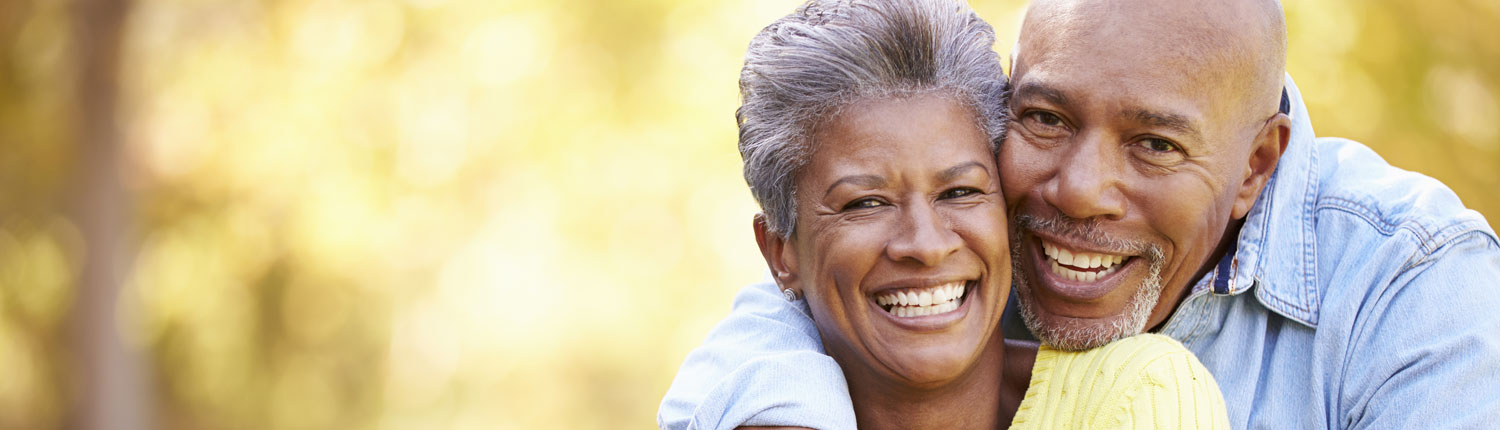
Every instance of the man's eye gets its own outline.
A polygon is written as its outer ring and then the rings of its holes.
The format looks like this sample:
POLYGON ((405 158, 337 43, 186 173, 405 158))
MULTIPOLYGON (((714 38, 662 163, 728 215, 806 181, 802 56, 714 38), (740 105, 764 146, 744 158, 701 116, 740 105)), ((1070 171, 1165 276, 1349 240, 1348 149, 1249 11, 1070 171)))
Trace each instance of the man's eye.
POLYGON ((956 188, 944 191, 940 196, 941 199, 951 199, 965 197, 980 194, 980 191, 973 188, 964 187, 960 188, 956 188))
POLYGON ((1043 125, 1054 127, 1061 127, 1063 123, 1062 119, 1056 115, 1049 112, 1032 112, 1027 115, 1037 122, 1043 125))
POLYGON ((1179 151, 1179 148, 1174 144, 1164 139, 1156 138, 1147 138, 1142 141, 1143 145, 1148 149, 1155 152, 1159 152, 1163 153, 1168 152, 1174 152, 1179 151))
POLYGON ((864 198, 862 199, 855 200, 845 205, 842 209, 843 211, 872 208, 882 206, 886 203, 874 198, 864 198))

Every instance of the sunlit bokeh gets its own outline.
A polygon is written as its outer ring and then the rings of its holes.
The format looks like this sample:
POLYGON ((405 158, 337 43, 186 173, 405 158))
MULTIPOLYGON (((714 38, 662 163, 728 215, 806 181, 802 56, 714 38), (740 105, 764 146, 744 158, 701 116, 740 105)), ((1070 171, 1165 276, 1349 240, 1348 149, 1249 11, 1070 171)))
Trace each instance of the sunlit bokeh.
MULTIPOLYGON (((117 84, 118 162, 123 265, 113 330, 143 361, 139 390, 153 429, 651 428, 660 398, 684 356, 728 310, 736 289, 765 276, 749 227, 756 208, 741 177, 733 117, 742 53, 752 35, 800 2, 792 0, 667 1, 319 0, 134 0, 123 17, 117 84)), ((60 0, 0 1, 0 428, 60 428, 75 414, 77 353, 69 323, 92 242, 78 211, 91 148, 79 146, 79 38, 75 10, 60 0)), ((1289 1, 1290 72, 1304 91, 1318 134, 1356 138, 1398 165, 1439 178, 1496 225, 1500 206, 1500 4, 1490 0, 1418 1, 1289 1)), ((973 6, 998 29, 997 51, 1007 54, 1018 30, 1021 1, 978 1, 973 6)))

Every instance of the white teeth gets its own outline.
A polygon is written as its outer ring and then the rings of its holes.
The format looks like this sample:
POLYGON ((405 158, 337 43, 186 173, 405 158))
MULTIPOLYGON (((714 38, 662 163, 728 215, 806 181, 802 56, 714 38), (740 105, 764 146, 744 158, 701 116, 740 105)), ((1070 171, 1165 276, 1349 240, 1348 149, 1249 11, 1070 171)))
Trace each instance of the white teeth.
POLYGON ((1058 261, 1052 260, 1049 265, 1053 273, 1066 280, 1082 282, 1093 282, 1097 280, 1108 276, 1118 269, 1112 265, 1107 266, 1101 271, 1084 271, 1074 270, 1060 265, 1058 261))
POLYGON ((883 307, 888 307, 888 311, 898 317, 910 317, 941 314, 956 310, 959 306, 965 290, 964 282, 955 282, 947 284, 917 290, 883 293, 875 298, 876 303, 883 307))
POLYGON ((1123 262, 1128 257, 1121 255, 1115 255, 1098 253, 1074 252, 1043 240, 1042 244, 1044 253, 1051 261, 1050 265, 1053 273, 1067 280, 1083 282, 1092 282, 1108 276, 1116 270, 1115 266, 1123 262), (1088 269, 1102 268, 1103 270, 1090 270, 1084 271, 1074 270, 1071 268, 1088 269))

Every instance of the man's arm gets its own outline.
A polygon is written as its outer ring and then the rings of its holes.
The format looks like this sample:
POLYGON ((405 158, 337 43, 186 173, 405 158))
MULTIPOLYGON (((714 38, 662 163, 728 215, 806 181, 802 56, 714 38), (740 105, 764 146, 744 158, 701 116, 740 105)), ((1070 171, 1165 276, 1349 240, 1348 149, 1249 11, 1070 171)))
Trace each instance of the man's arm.
POLYGON ((1402 273, 1386 292, 1368 298, 1377 311, 1355 334, 1357 340, 1344 365, 1343 415, 1329 425, 1338 428, 1380 429, 1395 428, 1462 429, 1492 428, 1500 422, 1500 363, 1500 246, 1488 235, 1472 233, 1460 240, 1442 247, 1431 256, 1402 273))
POLYGON ((742 426, 796 426, 830 430, 855 428, 855 419, 845 379, 836 362, 824 352, 815 326, 804 301, 788 302, 773 283, 765 282, 745 287, 737 296, 730 314, 711 331, 703 344, 688 355, 663 400, 658 413, 658 426, 664 429, 731 429, 742 426))

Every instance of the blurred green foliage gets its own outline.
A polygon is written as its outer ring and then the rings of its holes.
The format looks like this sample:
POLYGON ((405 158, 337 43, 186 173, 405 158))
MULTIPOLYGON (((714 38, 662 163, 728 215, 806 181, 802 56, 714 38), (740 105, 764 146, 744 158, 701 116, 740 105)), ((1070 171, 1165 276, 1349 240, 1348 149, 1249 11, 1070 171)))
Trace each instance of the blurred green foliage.
MULTIPOLYGON (((678 1, 304 0, 137 0, 127 19, 119 100, 133 241, 118 330, 154 364, 147 370, 160 428, 652 428, 657 404, 683 357, 727 310, 735 289, 764 275, 748 227, 756 208, 740 178, 733 115, 740 58, 751 35, 798 3, 792 0, 678 1)), ((1500 217, 1500 12, 1500 4, 1487 0, 1444 1, 1289 1, 1290 71, 1302 88, 1320 135, 1350 137, 1372 146, 1394 164, 1439 178, 1494 223, 1500 217)), ((80 151, 69 144, 74 128, 67 3, 48 0, 0 1, 0 428, 53 428, 68 411, 65 322, 86 243, 67 211, 80 151)), ((1022 4, 996 1, 974 5, 998 30, 1002 55, 1015 39, 1022 4)))

